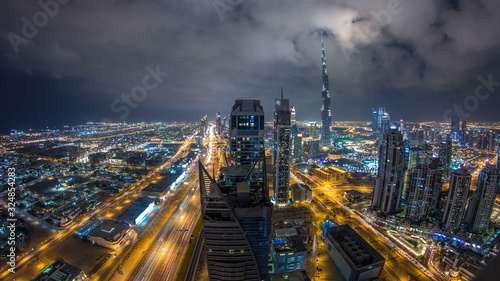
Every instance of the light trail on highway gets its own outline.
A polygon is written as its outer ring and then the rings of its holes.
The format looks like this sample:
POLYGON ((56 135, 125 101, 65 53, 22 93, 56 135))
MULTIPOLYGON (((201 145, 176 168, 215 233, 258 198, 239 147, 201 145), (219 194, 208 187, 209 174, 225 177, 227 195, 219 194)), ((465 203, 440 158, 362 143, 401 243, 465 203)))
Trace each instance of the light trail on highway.
MULTIPOLYGON (((159 231, 154 241, 144 253, 127 280, 134 281, 159 280, 176 280, 183 258, 191 239, 192 232, 201 215, 201 209, 198 178, 198 170, 191 167, 187 181, 191 183, 188 191, 166 223, 159 231)), ((214 134, 214 127, 210 126, 210 135, 207 142, 204 146, 208 149, 204 159, 204 164, 213 169, 218 171, 219 167, 218 155, 214 156, 213 153, 217 139, 214 134)), ((219 150, 214 151, 220 154, 219 150)))

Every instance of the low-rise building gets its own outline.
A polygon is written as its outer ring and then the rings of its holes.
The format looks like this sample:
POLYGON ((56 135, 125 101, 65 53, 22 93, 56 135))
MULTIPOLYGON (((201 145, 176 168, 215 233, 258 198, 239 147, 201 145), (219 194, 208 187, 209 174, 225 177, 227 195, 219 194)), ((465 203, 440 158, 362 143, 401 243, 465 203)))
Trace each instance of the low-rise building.
POLYGON ((87 239, 96 244, 105 247, 116 250, 118 250, 129 244, 133 240, 136 238, 137 234, 135 230, 131 228, 129 224, 122 222, 107 220, 95 227, 88 235, 87 239))
POLYGON ((37 275, 30 280, 33 281, 56 281, 54 280, 61 281, 86 281, 90 279, 86 275, 83 270, 75 266, 65 262, 60 258, 58 258, 51 264, 46 267, 37 275))
POLYGON ((341 272, 341 273, 346 280, 353 281, 371 280, 377 277, 381 272, 385 262, 385 259, 354 230, 348 225, 339 225, 341 226, 332 227, 327 230, 325 242, 327 251, 329 255, 341 272))
POLYGON ((343 196, 350 202, 357 202, 365 198, 365 194, 355 190, 349 190, 345 191, 343 196))
POLYGON ((348 172, 336 167, 331 166, 333 167, 319 168, 311 168, 310 171, 311 174, 318 179, 327 184, 336 185, 344 184, 348 182, 348 177, 349 173, 348 172))
POLYGON ((307 185, 298 183, 296 183, 291 186, 292 199, 294 203, 311 203, 312 201, 312 190, 307 185))

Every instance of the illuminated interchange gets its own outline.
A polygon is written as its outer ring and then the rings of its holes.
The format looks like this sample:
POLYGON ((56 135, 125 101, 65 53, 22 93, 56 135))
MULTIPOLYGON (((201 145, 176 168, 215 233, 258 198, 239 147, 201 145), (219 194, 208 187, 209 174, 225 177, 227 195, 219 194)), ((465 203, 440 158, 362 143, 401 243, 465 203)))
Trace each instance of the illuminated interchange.
MULTIPOLYGON (((331 105, 325 54, 323 46, 322 71, 323 76, 321 119, 319 123, 297 121, 295 115, 301 105, 292 106, 282 90, 275 102, 274 121, 266 122, 263 106, 259 100, 237 99, 227 116, 218 111, 213 122, 206 116, 194 123, 149 123, 127 124, 94 123, 52 130, 13 131, 10 135, 0 136, 0 156, 3 165, 17 170, 16 208, 17 230, 15 239, 16 265, 15 273, 8 270, 7 260, 2 265, 1 280, 471 280, 497 255, 500 231, 499 176, 499 141, 500 123, 468 123, 458 114, 452 114, 450 122, 391 122, 389 113, 383 108, 373 109, 370 122, 332 122, 331 105)), ((9 205, 5 189, 0 199, 4 210, 9 205)), ((6 242, 0 248, 3 258, 11 251, 6 242)), ((8 226, 7 216, 2 216, 2 230, 8 226)), ((2 240, 7 241, 10 232, 1 231, 2 240)))

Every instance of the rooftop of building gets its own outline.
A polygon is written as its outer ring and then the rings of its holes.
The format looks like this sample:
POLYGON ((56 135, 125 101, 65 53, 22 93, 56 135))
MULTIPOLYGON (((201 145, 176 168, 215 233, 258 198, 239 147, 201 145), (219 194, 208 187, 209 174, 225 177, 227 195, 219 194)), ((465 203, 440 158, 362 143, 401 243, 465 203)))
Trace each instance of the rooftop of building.
POLYGON ((65 262, 61 258, 57 258, 53 263, 48 266, 39 274, 30 280, 35 281, 63 281, 72 280, 82 273, 83 270, 75 266, 65 262))
POLYGON ((334 243, 339 246, 340 249, 354 266, 359 269, 386 260, 354 230, 348 225, 339 225, 339 226, 328 229, 327 238, 334 243))
POLYGON ((287 238, 280 239, 276 239, 273 241, 273 245, 275 252, 292 252, 296 253, 301 252, 307 252, 307 249, 303 242, 300 238, 296 237, 285 237, 287 238))
POLYGON ((292 183, 292 188, 297 189, 307 189, 308 191, 312 191, 310 187, 308 185, 300 183, 294 183, 293 185, 292 183))
POLYGON ((109 220, 105 220, 99 225, 94 228, 88 235, 90 237, 100 237, 106 240, 111 242, 116 241, 117 238, 124 232, 130 229, 130 225, 124 222, 115 221, 109 220))
POLYGON ((255 100, 247 99, 249 100, 242 99, 239 99, 235 100, 235 103, 232 108, 232 112, 238 111, 243 112, 261 112, 263 115, 263 108, 261 105, 259 100, 255 100))
POLYGON ((331 167, 321 168, 315 168, 313 169, 321 173, 326 174, 330 174, 339 173, 343 174, 348 173, 348 172, 339 168, 332 166, 331 167))

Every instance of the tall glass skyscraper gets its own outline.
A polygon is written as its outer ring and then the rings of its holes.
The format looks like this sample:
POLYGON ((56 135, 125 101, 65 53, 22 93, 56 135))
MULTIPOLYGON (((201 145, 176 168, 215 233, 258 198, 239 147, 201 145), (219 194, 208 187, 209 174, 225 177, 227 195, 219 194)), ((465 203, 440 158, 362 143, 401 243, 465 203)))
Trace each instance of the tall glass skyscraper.
POLYGON ((270 246, 271 223, 273 206, 269 199, 269 193, 265 178, 264 129, 264 113, 259 100, 236 100, 231 113, 229 153, 229 166, 221 169, 219 182, 214 181, 200 163, 200 185, 205 243, 209 276, 209 280, 270 280, 268 265, 270 246))
POLYGON ((441 177, 442 171, 440 165, 440 161, 437 159, 433 159, 431 163, 425 163, 419 164, 409 170, 409 179, 408 177, 409 190, 408 205, 406 211, 406 219, 407 219, 413 222, 419 222, 425 218, 430 213, 437 210, 439 203, 439 197, 442 186, 441 177))
POLYGON ((379 165, 376 180, 373 200, 372 204, 374 208, 379 210, 384 213, 393 213, 399 211, 401 202, 403 187, 404 163, 404 150, 405 146, 402 134, 396 127, 393 127, 384 133, 381 144, 379 148, 379 165))
POLYGON ((322 142, 329 144, 331 141, 332 134, 331 131, 332 118, 331 105, 331 100, 329 90, 329 79, 327 71, 326 58, 323 40, 322 41, 322 82, 323 80, 322 89, 322 96, 321 119, 321 131, 320 138, 322 142))
POLYGON ((251 186, 260 186, 264 181, 264 176, 263 167, 265 162, 264 151, 264 112, 259 100, 242 100, 238 99, 232 107, 229 137, 229 159, 230 165, 245 166, 253 167, 252 175, 256 183, 251 186))
POLYGON ((445 211, 442 220, 446 231, 451 231, 453 232, 459 229, 463 220, 466 206, 468 193, 470 188, 471 180, 471 176, 469 172, 466 167, 463 167, 458 170, 452 173, 450 182, 450 186, 448 192, 448 197, 446 202, 445 211))
POLYGON ((291 113, 288 99, 283 99, 283 88, 281 94, 281 99, 275 99, 275 108, 274 125, 275 129, 274 136, 275 141, 274 154, 274 194, 277 205, 286 205, 288 202, 288 194, 290 183, 290 173, 291 151, 291 113))
POLYGON ((499 183, 499 171, 494 165, 486 164, 481 171, 478 178, 476 191, 474 193, 469 203, 466 219, 467 222, 471 231, 475 233, 484 233, 488 228, 496 197, 499 183))
POLYGON ((239 280, 244 281, 249 280, 254 281, 269 280, 269 275, 267 267, 269 252, 269 239, 271 228, 272 204, 266 203, 266 199, 251 193, 247 182, 239 180, 245 179, 251 168, 234 166, 229 167, 222 172, 224 181, 217 184, 200 162, 199 164, 199 176, 203 225, 203 233, 209 277, 210 281, 228 281, 239 280))

